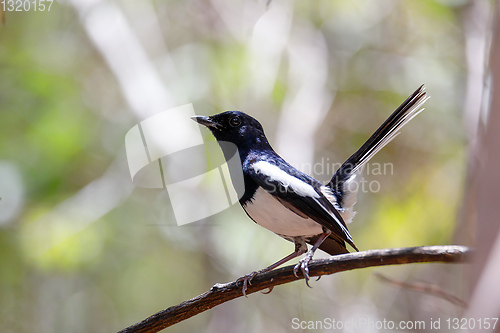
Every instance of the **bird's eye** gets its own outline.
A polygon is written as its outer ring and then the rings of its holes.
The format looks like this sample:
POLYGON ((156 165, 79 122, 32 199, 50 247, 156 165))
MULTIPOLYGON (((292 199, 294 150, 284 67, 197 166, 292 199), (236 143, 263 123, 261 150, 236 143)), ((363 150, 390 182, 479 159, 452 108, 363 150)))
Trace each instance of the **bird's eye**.
POLYGON ((241 125, 241 119, 238 117, 234 117, 232 118, 231 118, 229 122, 231 126, 236 127, 240 125, 241 125))

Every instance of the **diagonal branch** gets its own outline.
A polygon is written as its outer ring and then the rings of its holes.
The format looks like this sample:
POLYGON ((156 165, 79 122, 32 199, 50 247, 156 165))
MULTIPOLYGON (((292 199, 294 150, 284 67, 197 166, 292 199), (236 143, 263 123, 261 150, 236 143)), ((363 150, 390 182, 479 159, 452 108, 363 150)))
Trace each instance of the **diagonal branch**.
POLYGON ((463 308, 467 308, 467 303, 463 300, 447 292, 438 286, 427 283, 419 282, 407 282, 394 279, 388 277, 380 273, 376 273, 376 277, 383 281, 388 283, 405 289, 412 290, 419 292, 425 293, 429 295, 443 299, 455 305, 457 305, 463 308))
MULTIPOLYGON (((448 263, 462 263, 470 261, 471 250, 463 246, 450 245, 446 246, 433 246, 372 250, 335 256, 325 259, 310 261, 309 268, 311 277, 332 274, 345 271, 369 267, 415 263, 443 262, 448 263)), ((221 304, 242 296, 242 286, 234 282, 224 284, 216 284, 208 291, 196 297, 161 311, 119 332, 120 333, 149 333, 156 332, 221 304)), ((293 265, 260 274, 255 276, 246 293, 250 294, 304 278, 302 277, 296 278, 293 273, 293 265)))

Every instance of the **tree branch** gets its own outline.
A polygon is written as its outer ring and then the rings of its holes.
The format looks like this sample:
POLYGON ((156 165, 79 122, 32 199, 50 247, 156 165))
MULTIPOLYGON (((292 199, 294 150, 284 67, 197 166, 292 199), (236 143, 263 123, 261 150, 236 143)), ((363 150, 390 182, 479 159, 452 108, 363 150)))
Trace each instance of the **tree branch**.
POLYGON ((467 307, 467 303, 463 300, 459 298, 454 295, 450 294, 438 286, 429 283, 417 282, 407 282, 394 279, 388 277, 379 273, 375 273, 376 277, 383 281, 388 283, 405 289, 412 290, 419 292, 425 293, 432 296, 440 298, 460 307, 465 308, 467 307))
MULTIPOLYGON (((434 246, 372 250, 335 256, 325 259, 311 261, 309 265, 310 276, 322 276, 355 269, 378 266, 395 265, 414 263, 442 262, 447 263, 462 263, 470 260, 471 252, 469 248, 462 246, 450 245, 446 246, 434 246)), ((233 282, 225 284, 216 284, 208 291, 198 296, 174 306, 165 309, 119 332, 120 333, 149 333, 156 332, 221 304, 242 296, 242 286, 233 282)), ((297 279, 293 273, 293 265, 255 275, 246 293, 250 294, 304 278, 300 275, 297 279)))

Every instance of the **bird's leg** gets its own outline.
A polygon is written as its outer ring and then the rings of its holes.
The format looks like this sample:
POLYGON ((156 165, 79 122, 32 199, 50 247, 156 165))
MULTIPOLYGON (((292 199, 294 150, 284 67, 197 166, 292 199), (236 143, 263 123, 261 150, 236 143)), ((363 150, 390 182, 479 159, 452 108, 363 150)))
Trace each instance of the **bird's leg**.
POLYGON ((288 261, 297 257, 301 255, 307 251, 307 246, 304 241, 295 241, 295 251, 282 259, 271 265, 265 268, 258 271, 255 271, 251 273, 237 279, 235 283, 243 282, 242 292, 245 297, 247 297, 246 292, 248 285, 251 285, 251 280, 258 274, 266 272, 272 270, 277 267, 278 267, 288 261))
POLYGON ((308 282, 309 280, 309 270, 308 265, 310 261, 311 261, 316 250, 331 233, 331 231, 326 231, 321 234, 316 242, 313 246, 307 253, 304 258, 300 259, 296 266, 294 267, 293 271, 295 276, 298 277, 297 274, 298 269, 300 268, 302 272, 306 282, 306 284, 309 288, 310 286, 308 282))

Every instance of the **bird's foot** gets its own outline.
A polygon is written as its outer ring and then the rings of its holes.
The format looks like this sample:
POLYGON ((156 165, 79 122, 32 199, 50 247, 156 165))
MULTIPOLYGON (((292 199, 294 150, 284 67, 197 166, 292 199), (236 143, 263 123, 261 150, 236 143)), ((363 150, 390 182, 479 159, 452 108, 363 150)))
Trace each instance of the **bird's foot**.
POLYGON ((242 292, 245 297, 249 297, 246 294, 246 292, 249 284, 250 285, 251 285, 251 281, 259 272, 257 271, 255 271, 251 273, 237 279, 236 282, 238 285, 241 281, 242 283, 242 292))
POLYGON ((298 278, 298 277, 297 273, 300 267, 300 271, 301 270, 306 282, 306 285, 311 288, 311 287, 308 282, 310 278, 309 275, 309 266, 308 268, 309 263, 312 259, 314 252, 310 251, 308 251, 304 258, 300 259, 298 263, 296 265, 293 270, 294 275, 298 278))

